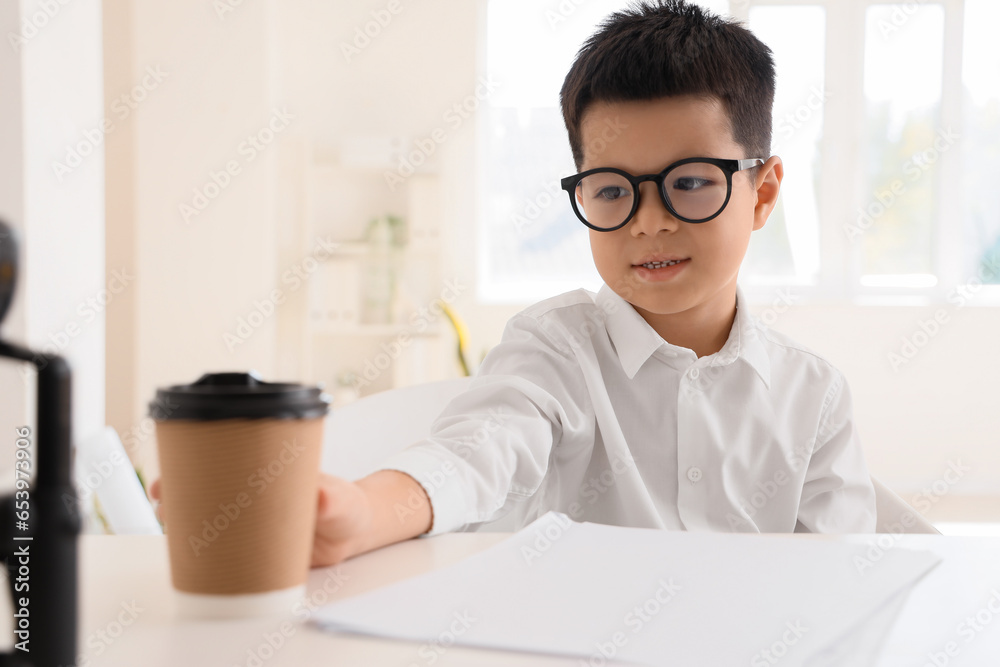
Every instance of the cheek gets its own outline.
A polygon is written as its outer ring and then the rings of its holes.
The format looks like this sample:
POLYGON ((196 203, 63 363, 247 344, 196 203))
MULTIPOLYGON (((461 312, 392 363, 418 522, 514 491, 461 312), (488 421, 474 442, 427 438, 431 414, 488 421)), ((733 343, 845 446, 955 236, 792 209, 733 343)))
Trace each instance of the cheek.
POLYGON ((589 236, 593 259, 598 272, 605 281, 613 280, 621 273, 624 254, 619 240, 615 232, 599 232, 589 229, 589 236))
MULTIPOLYGON (((704 223, 704 229, 698 229, 697 240, 699 250, 703 253, 708 252, 710 256, 724 257, 728 260, 741 260, 747 249, 751 235, 753 223, 753 215, 728 215, 724 214, 714 220, 704 223)), ((740 209, 734 208, 734 214, 740 209)))
POLYGON ((612 253, 612 243, 608 237, 608 233, 602 232, 598 232, 594 230, 588 230, 592 254, 596 264, 600 266, 602 262, 609 258, 612 253))

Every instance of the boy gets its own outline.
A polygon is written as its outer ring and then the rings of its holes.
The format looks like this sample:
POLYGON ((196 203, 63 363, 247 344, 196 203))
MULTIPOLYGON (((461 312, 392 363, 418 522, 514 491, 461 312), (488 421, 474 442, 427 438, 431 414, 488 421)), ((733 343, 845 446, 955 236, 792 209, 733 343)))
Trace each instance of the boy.
POLYGON ((776 203, 783 172, 779 157, 769 157, 774 71, 770 50, 745 29, 680 0, 659 0, 612 15, 581 49, 562 87, 561 105, 578 174, 562 181, 578 218, 588 226, 594 261, 605 284, 596 296, 582 289, 540 302, 514 317, 465 393, 456 398, 436 421, 431 436, 390 458, 384 469, 355 482, 323 475, 312 565, 327 565, 403 539, 455 530, 473 530, 512 511, 522 526, 549 510, 563 511, 577 521, 672 529, 760 532, 874 532, 874 492, 853 422, 849 390, 842 374, 824 359, 752 319, 736 280, 752 231, 762 227, 776 203), (621 132, 614 140, 601 137, 610 124, 621 132))

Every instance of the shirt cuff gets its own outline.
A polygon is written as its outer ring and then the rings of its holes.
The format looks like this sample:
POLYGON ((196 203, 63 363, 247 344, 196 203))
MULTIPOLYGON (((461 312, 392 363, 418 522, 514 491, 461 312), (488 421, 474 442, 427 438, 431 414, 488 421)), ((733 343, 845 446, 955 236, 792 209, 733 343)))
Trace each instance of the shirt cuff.
POLYGON ((433 516, 431 529, 417 537, 427 537, 453 531, 467 524, 464 510, 468 505, 455 462, 440 457, 420 447, 418 443, 398 452, 391 456, 380 465, 380 469, 390 469, 400 471, 408 474, 420 483, 430 499, 433 516))

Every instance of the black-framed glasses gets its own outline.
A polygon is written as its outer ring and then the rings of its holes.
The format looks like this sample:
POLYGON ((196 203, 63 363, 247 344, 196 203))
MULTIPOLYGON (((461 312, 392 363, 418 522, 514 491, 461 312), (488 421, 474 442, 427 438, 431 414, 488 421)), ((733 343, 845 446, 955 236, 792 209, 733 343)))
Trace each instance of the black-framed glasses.
POLYGON ((715 218, 726 208, 732 192, 732 175, 736 172, 765 164, 762 158, 736 159, 693 157, 674 162, 657 174, 634 175, 616 168, 597 168, 561 179, 561 187, 568 192, 574 212, 585 225, 597 231, 613 231, 622 227, 630 221, 639 207, 639 185, 647 180, 656 183, 662 202, 674 217, 689 223, 703 223, 715 218))

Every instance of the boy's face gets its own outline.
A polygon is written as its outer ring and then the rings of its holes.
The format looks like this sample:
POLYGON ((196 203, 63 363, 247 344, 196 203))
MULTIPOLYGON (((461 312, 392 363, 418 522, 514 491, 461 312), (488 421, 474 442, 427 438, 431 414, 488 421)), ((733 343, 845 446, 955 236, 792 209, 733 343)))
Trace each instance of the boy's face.
MULTIPOLYGON (((738 271, 749 243, 750 232, 763 226, 776 201, 781 175, 780 159, 768 159, 753 183, 747 170, 734 173, 730 200, 720 215, 704 223, 689 223, 677 219, 666 209, 652 181, 640 185, 640 204, 633 218, 622 228, 609 232, 589 231, 595 265, 606 284, 632 305, 652 325, 657 317, 689 312, 695 321, 725 312, 732 315, 738 271), (676 266, 650 270, 641 263, 670 258, 684 259, 676 266)), ((602 167, 617 167, 637 176, 658 173, 675 161, 692 157, 732 159, 767 157, 747 154, 733 139, 726 113, 718 101, 685 96, 634 102, 596 102, 585 112, 581 125, 584 150, 581 171, 602 167), (608 141, 602 134, 608 126, 620 128, 620 134, 608 141)))

